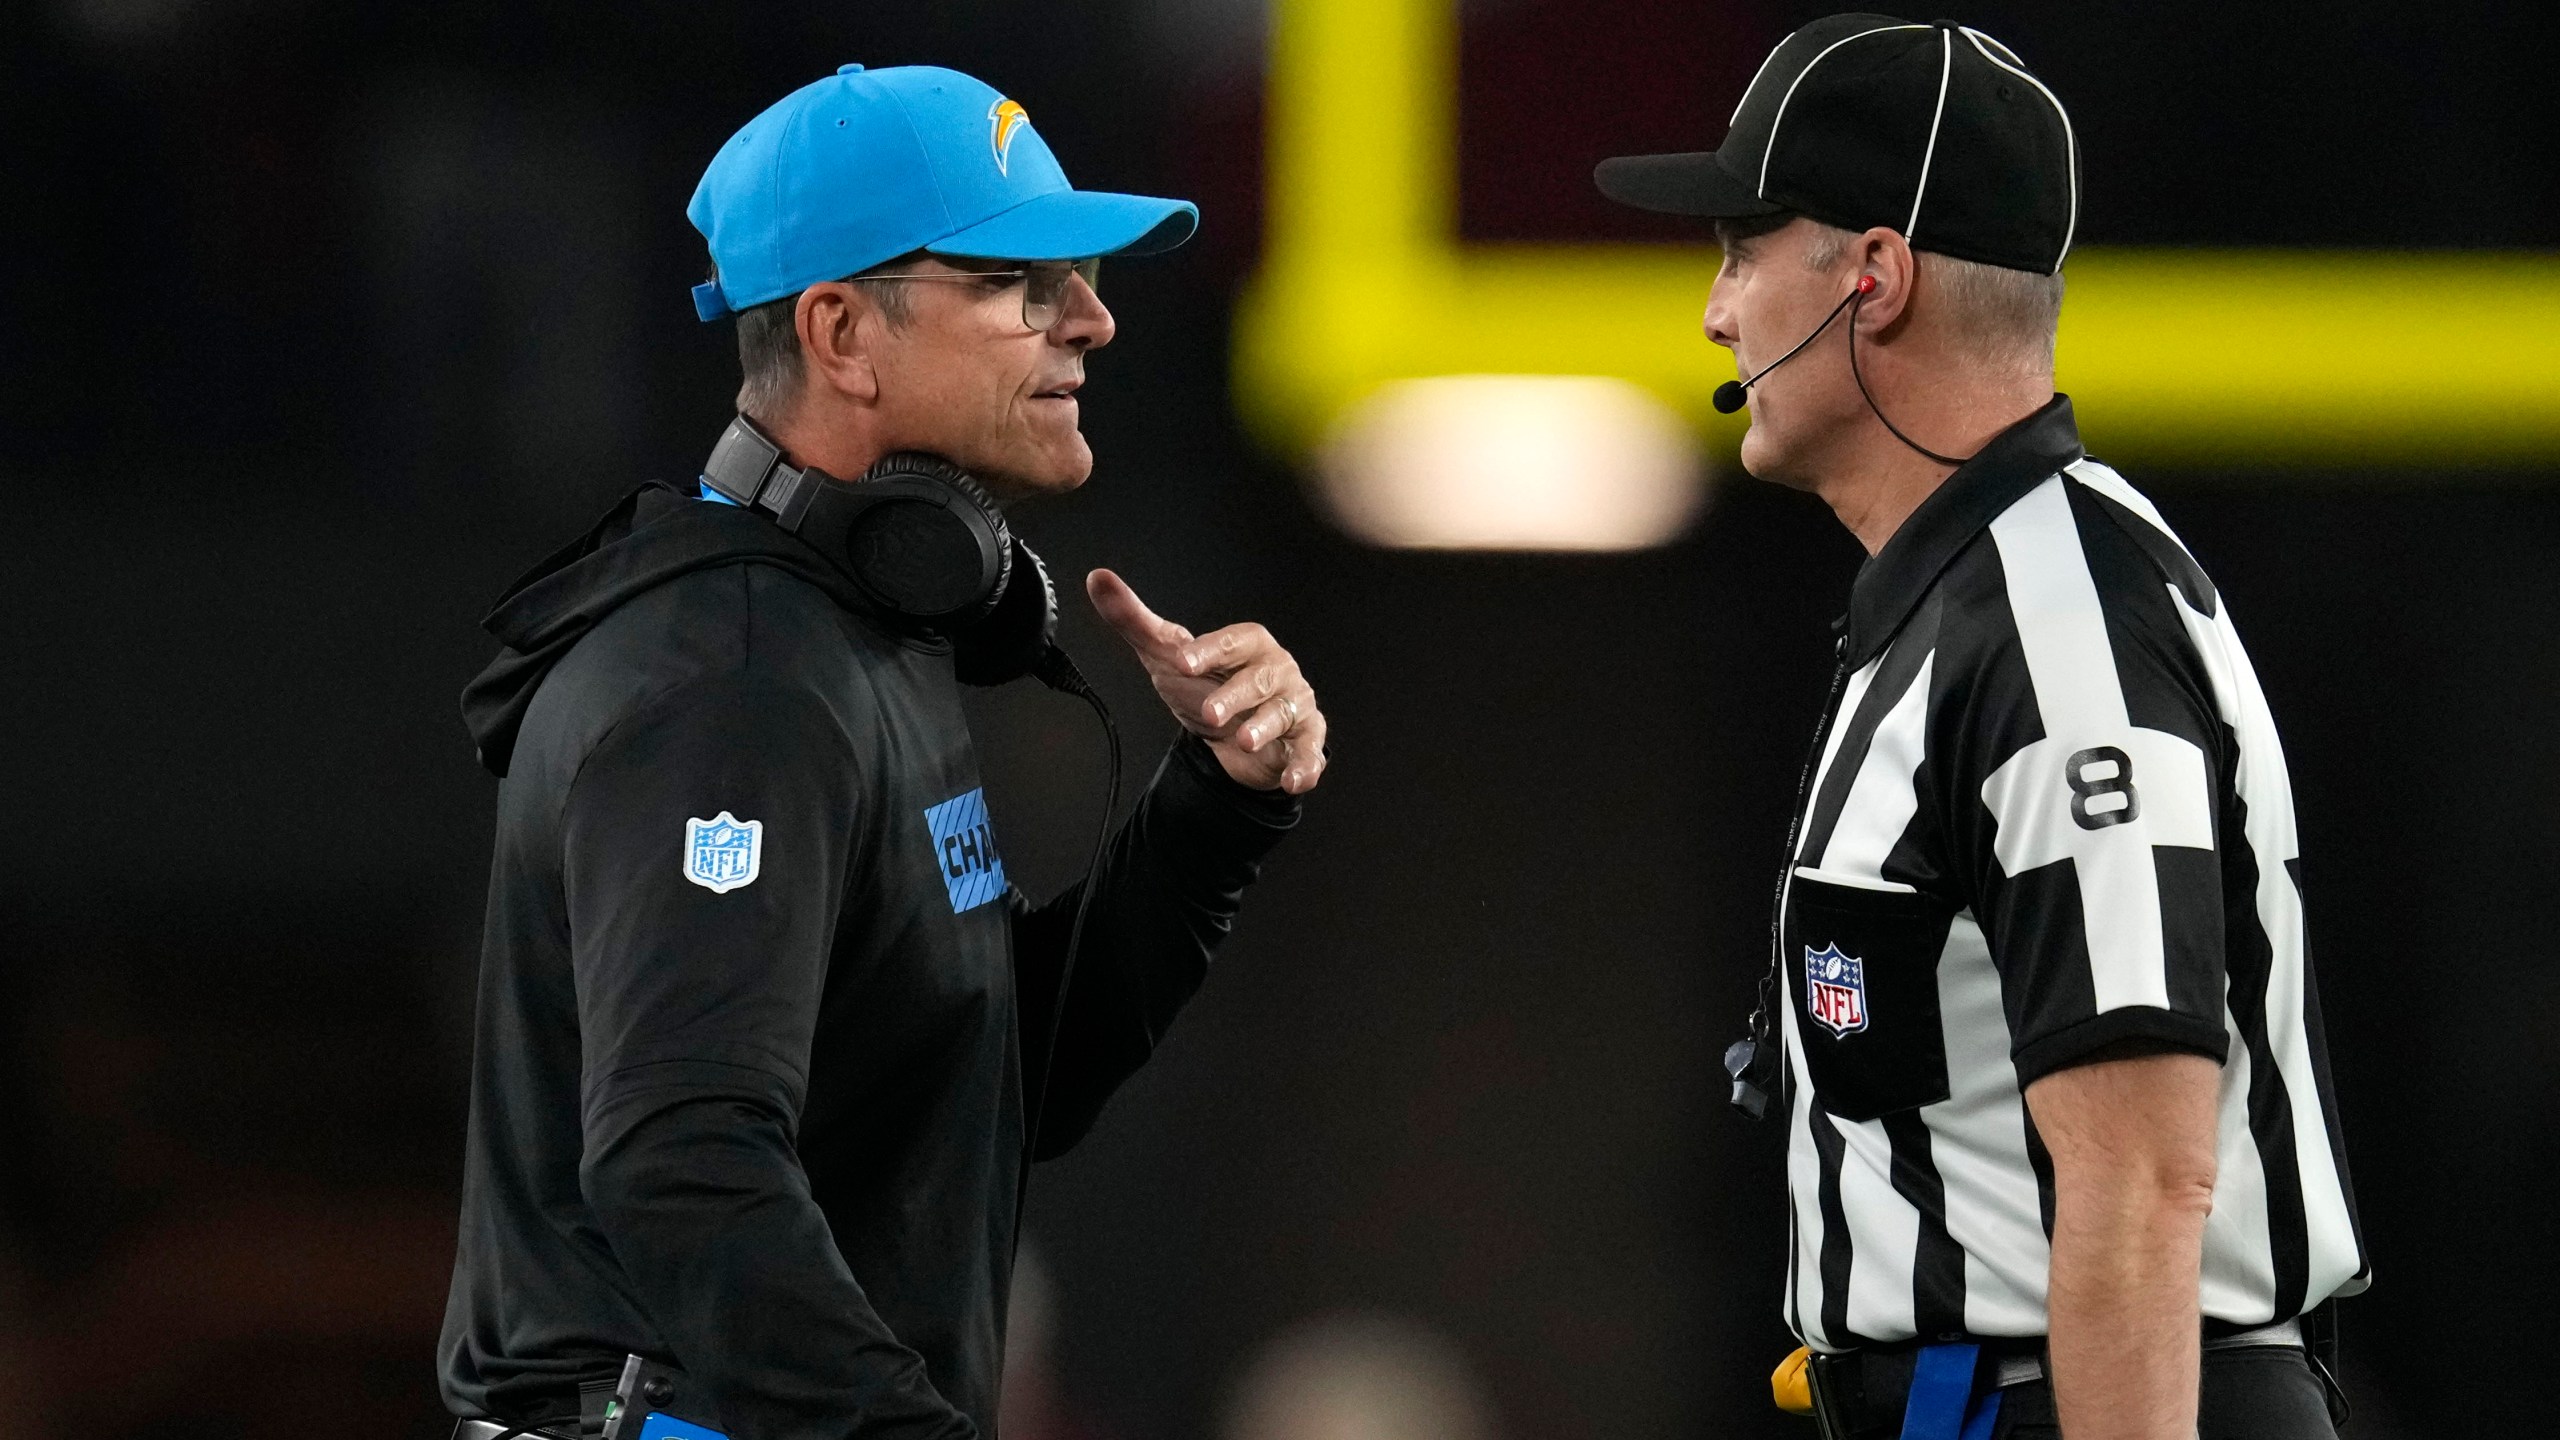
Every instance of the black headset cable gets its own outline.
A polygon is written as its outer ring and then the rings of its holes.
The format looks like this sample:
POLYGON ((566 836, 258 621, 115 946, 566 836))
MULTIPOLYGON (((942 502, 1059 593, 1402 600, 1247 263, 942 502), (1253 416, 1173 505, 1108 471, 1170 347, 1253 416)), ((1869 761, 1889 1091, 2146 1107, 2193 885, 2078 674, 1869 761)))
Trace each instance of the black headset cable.
POLYGON ((1052 1014, 1043 1039, 1039 1068, 1034 1073, 1039 1087, 1026 1130, 1024 1167, 1026 1184, 1031 1155, 1035 1154, 1049 1094, 1058 1035, 1064 1027, 1070 987, 1093 894, 1119 803, 1123 762, 1121 737, 1107 705, 1065 650, 1052 643, 1032 672, 1048 688, 1085 700, 1100 722, 1106 741, 1108 762, 1104 805, 1097 820, 1088 866, 1083 878, 1052 1005, 1052 1014))
POLYGON ((1858 365, 1856 344, 1857 318, 1867 291, 1863 285, 1852 291, 1848 298, 1851 308, 1851 322, 1848 333, 1848 358, 1853 377, 1862 396, 1876 417, 1893 436, 1912 450, 1937 463, 1952 467, 1961 467, 1969 457, 1953 457, 1940 454, 1920 445, 1899 429, 1886 415, 1869 390, 1858 365))

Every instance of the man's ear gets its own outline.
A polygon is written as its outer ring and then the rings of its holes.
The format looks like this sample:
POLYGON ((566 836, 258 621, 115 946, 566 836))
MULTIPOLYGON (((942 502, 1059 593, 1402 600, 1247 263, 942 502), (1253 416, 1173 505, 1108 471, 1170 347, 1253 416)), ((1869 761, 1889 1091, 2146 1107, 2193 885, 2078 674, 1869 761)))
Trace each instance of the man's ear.
POLYGON ((877 350, 886 332, 886 318, 869 296, 860 294, 857 286, 841 282, 824 282, 807 287, 797 300, 794 319, 808 383, 858 402, 867 403, 878 397, 877 350))
POLYGON ((1851 247, 1858 263, 1850 283, 1857 284, 1861 278, 1872 277, 1876 283, 1858 307, 1858 325, 1872 336, 1896 326, 1909 309, 1916 270, 1914 254, 1905 237, 1889 227, 1876 227, 1865 232, 1851 247))

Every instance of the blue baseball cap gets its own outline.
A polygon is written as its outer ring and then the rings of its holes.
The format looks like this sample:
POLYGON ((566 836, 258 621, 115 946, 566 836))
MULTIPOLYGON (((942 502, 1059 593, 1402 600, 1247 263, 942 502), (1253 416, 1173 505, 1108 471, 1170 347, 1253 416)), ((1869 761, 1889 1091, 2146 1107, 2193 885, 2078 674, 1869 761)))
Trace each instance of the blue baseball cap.
POLYGON ((696 312, 706 322, 920 250, 953 257, 1041 261, 1170 250, 1190 237, 1197 225, 1197 208, 1188 201, 1075 190, 1021 106, 969 75, 940 67, 912 66, 873 70, 845 64, 834 75, 800 88, 758 115, 726 142, 707 168, 688 205, 688 218, 709 244, 718 278, 693 288, 696 312))

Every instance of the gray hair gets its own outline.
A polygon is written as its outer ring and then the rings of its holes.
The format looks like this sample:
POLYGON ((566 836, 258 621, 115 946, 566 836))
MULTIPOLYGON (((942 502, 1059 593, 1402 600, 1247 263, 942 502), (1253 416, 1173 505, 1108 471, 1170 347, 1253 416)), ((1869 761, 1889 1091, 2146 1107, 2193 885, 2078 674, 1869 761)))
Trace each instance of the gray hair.
MULTIPOLYGON (((1951 327, 1959 343, 1987 366, 2011 366, 2049 375, 2054 363, 2056 331, 2066 283, 2060 270, 2048 274, 1997 266, 1915 249, 1916 266, 1945 298, 1951 327)), ((1859 234, 1816 221, 1813 240, 1804 257, 1808 267, 1819 270, 1834 266, 1859 234)))
MULTIPOLYGON (((751 418, 771 425, 789 411, 804 381, 805 369, 796 324, 796 307, 802 291, 738 311, 735 318, 742 382, 736 398, 736 409, 751 418)), ((911 287, 895 280, 880 280, 864 286, 892 329, 903 330, 912 320, 911 287)), ((862 277, 889 274, 919 257, 909 253, 859 272, 862 277)))

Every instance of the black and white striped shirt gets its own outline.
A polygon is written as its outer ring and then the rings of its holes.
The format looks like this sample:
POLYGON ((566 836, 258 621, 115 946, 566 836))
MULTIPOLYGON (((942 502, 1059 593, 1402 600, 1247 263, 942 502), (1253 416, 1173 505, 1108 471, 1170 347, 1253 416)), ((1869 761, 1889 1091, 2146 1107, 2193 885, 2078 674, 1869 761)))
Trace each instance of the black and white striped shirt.
POLYGON ((1792 1235, 1785 1312, 1797 1334, 1821 1351, 1906 1340, 2045 1334, 2053 1197, 2050 1164, 2022 1100, 2022 1086, 2122 1041, 2200 1053, 2222 1062, 2217 1182, 2203 1249, 2201 1295, 2207 1322, 2243 1328, 2285 1320, 2368 1283, 2306 950, 2295 817, 2284 759, 2267 704, 2231 619, 2209 580, 2145 498, 2082 451, 2067 398, 2060 397, 1965 464, 1914 513, 1856 580, 1835 691, 1781 903, 1792 1235))

